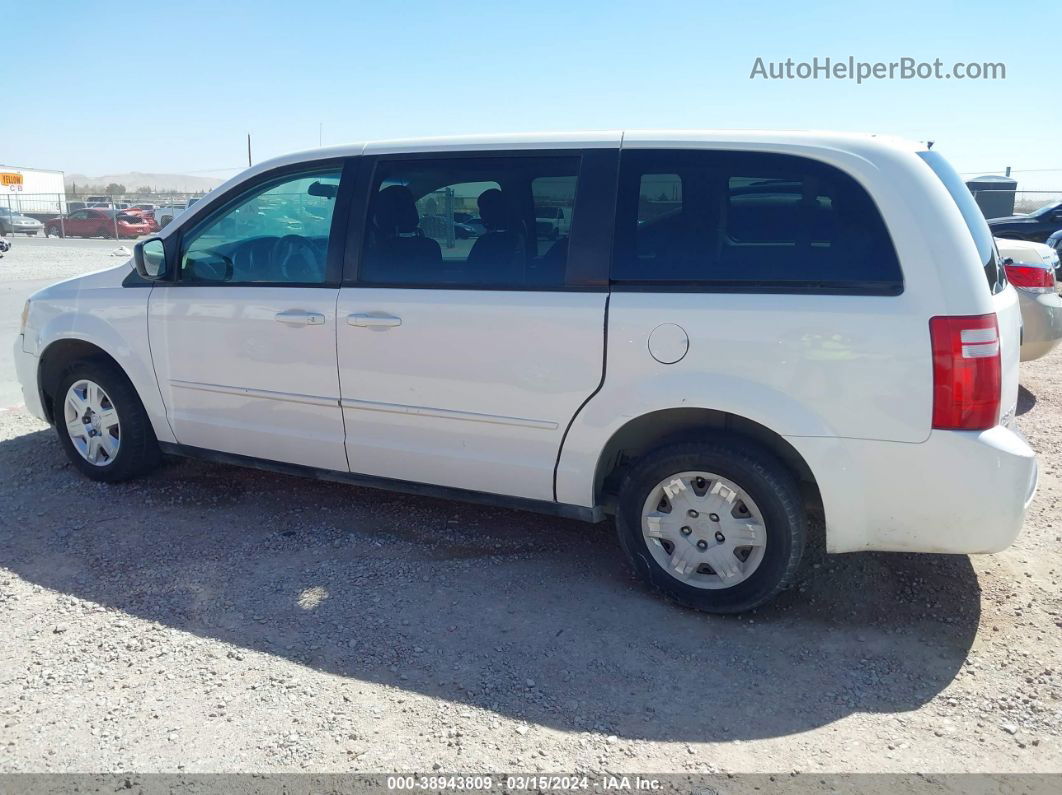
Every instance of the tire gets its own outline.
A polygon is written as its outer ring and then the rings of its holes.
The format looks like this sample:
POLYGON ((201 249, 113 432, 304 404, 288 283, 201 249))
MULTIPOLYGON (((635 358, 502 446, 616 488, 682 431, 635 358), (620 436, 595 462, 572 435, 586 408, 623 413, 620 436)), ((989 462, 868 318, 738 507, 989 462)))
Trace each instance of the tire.
POLYGON ((97 231, 96 236, 107 239, 111 236, 112 232, 102 227, 97 231))
POLYGON ((57 227, 49 227, 46 231, 46 237, 55 237, 62 238, 63 236, 61 227, 55 226, 57 227))
POLYGON ((60 442, 69 459, 82 474, 96 481, 118 482, 148 473, 157 466, 161 458, 157 440, 143 405, 130 381, 120 369, 108 361, 93 359, 73 362, 60 377, 57 393, 53 397, 53 415, 60 442), (103 392, 97 392, 96 406, 92 406, 92 399, 79 389, 78 397, 83 404, 98 410, 97 417, 108 417, 102 421, 88 422, 69 401, 71 388, 88 382, 95 385, 103 392), (97 442, 96 464, 83 450, 94 443, 88 436, 95 428, 95 438, 117 439, 117 444, 97 442), (76 442, 70 427, 77 425, 84 431, 76 442), (116 418, 117 428, 108 429, 108 421, 116 418))
POLYGON ((745 612, 766 603, 794 580, 805 544, 808 523, 795 477, 768 450, 743 439, 724 438, 664 446, 638 459, 621 482, 616 524, 620 544, 640 578, 679 604, 702 611, 725 614, 745 612), (716 573, 708 558, 719 561, 726 576, 716 573), (676 495, 673 501, 661 488, 666 483, 676 495), (747 537, 753 545, 741 546, 738 541, 747 537), (704 479, 692 476, 699 473, 715 476, 704 479), (729 517, 719 504, 730 506, 729 517), (662 499, 649 505, 655 494, 662 499), (684 511, 672 518, 675 509, 684 511))

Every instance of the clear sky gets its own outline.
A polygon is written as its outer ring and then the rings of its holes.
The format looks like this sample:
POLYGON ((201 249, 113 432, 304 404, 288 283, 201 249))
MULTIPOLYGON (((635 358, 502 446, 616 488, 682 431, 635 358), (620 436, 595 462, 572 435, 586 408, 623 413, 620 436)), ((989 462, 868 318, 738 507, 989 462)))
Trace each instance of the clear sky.
POLYGON ((4 88, 0 98, 0 162, 95 175, 131 171, 232 175, 246 161, 245 134, 253 135, 255 160, 317 145, 320 127, 326 144, 377 138, 512 131, 659 127, 686 128, 806 128, 872 131, 931 141, 963 172, 986 172, 1013 165, 1023 188, 1062 189, 1062 102, 1059 59, 1062 1, 1042 0, 1002 3, 982 0, 721 2, 538 0, 531 2, 340 2, 304 0, 126 2, 1 0, 4 88), (748 78, 758 55, 768 61, 822 58, 893 61, 907 55, 921 61, 1004 61, 1006 80, 773 81, 748 78))

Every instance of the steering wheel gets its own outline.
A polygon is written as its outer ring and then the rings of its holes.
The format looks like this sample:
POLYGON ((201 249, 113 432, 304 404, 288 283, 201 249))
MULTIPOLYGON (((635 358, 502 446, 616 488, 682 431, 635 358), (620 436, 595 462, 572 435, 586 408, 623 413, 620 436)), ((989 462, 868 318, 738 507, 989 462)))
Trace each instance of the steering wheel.
POLYGON ((271 259, 274 267, 278 267, 285 281, 310 283, 320 281, 321 276, 317 253, 311 243, 301 236, 292 234, 283 236, 277 239, 273 246, 271 259))

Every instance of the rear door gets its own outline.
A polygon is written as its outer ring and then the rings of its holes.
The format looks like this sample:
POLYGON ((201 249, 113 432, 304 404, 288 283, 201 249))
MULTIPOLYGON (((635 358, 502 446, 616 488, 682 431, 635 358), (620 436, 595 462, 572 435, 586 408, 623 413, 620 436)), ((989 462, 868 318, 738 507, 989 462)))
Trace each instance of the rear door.
POLYGON ((553 478, 559 447, 572 417, 602 381, 608 262, 617 148, 588 150, 439 153, 423 155, 383 155, 366 164, 367 191, 353 217, 364 229, 349 251, 350 281, 341 289, 337 311, 338 355, 348 460, 354 473, 541 500, 554 500, 553 478), (556 236, 536 223, 536 207, 562 208, 574 218, 571 235, 556 236), (459 238, 453 221, 463 213, 482 219, 483 234, 459 238))

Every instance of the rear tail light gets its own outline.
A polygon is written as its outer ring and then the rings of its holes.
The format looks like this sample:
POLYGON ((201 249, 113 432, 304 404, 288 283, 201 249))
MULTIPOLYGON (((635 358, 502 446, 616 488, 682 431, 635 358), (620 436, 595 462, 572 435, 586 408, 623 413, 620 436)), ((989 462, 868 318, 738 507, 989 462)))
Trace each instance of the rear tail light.
POLYGON ((1005 264, 1005 270, 1008 280, 1016 287, 1037 292, 1054 292, 1056 288, 1056 280, 1054 272, 1050 269, 1039 266, 1035 266, 1015 264, 1005 264))
POLYGON ((978 316, 940 316, 931 318, 930 323, 934 381, 933 428, 949 430, 984 430, 995 426, 998 421, 1001 398, 1001 367, 999 334, 996 315, 992 313, 978 316))

